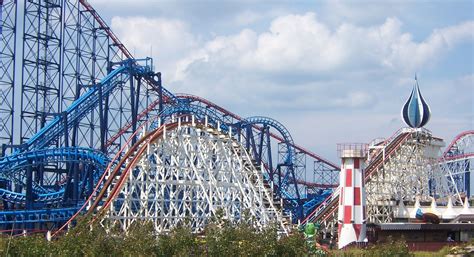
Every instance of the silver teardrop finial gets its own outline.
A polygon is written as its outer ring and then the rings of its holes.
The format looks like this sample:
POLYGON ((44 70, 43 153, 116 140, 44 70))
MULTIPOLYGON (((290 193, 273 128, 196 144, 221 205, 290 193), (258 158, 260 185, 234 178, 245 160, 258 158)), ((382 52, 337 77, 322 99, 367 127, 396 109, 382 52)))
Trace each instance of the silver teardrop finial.
POLYGON ((409 126, 413 128, 418 128, 422 127, 426 125, 430 119, 431 113, 430 108, 423 98, 420 91, 416 74, 415 75, 415 83, 412 90, 410 97, 404 105, 402 109, 402 116, 405 123, 409 126))

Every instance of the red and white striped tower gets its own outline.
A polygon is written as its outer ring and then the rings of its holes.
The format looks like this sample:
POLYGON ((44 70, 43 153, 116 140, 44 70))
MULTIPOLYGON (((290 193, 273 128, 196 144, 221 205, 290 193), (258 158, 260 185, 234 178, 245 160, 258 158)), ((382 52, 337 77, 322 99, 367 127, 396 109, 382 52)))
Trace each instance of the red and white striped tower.
POLYGON ((362 242, 366 241, 366 201, 364 181, 364 162, 366 155, 365 145, 339 145, 338 147, 340 151, 342 162, 340 174, 340 191, 338 215, 338 248, 340 249, 353 242, 362 242))

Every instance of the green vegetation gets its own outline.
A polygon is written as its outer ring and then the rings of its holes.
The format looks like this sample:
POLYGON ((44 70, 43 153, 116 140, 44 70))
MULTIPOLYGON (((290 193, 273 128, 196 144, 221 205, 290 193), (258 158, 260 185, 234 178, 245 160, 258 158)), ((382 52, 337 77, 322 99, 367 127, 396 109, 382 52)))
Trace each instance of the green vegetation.
POLYGON ((406 243, 403 239, 399 240, 393 240, 389 238, 386 243, 382 243, 373 245, 366 248, 352 248, 345 250, 334 251, 330 254, 333 256, 340 257, 375 257, 386 256, 403 257, 414 256, 408 251, 408 247, 406 243))
POLYGON ((175 229, 166 235, 155 235, 153 225, 149 223, 136 223, 126 234, 116 231, 107 232, 99 226, 91 227, 85 222, 81 222, 65 235, 48 242, 43 235, 34 236, 0 237, 0 256, 7 256, 301 256, 308 255, 309 251, 302 234, 298 233, 278 239, 276 227, 269 228, 263 231, 258 231, 247 223, 232 224, 228 222, 212 222, 201 235, 192 234, 188 226, 184 225, 175 229))
POLYGON ((373 245, 364 249, 352 248, 341 250, 333 250, 327 253, 308 244, 302 232, 295 232, 288 236, 278 237, 276 226, 259 231, 251 226, 251 221, 235 224, 221 219, 217 219, 210 223, 201 234, 193 234, 186 223, 165 235, 155 235, 152 223, 134 223, 126 235, 117 229, 107 232, 100 226, 90 227, 87 222, 81 222, 66 234, 48 242, 43 235, 29 236, 0 237, 0 256, 225 256, 334 256, 338 257, 381 256, 421 256, 444 256, 450 253, 468 253, 465 249, 468 245, 455 247, 447 247, 438 252, 418 252, 410 253, 406 244, 403 240, 389 240, 385 243, 373 245))
POLYGON ((341 257, 373 257, 386 256, 403 257, 407 256, 420 257, 442 257, 450 255, 459 256, 472 256, 473 252, 471 252, 474 244, 474 240, 461 245, 455 246, 446 246, 440 250, 436 252, 422 252, 424 251, 410 252, 408 251, 408 247, 406 243, 403 238, 398 240, 394 240, 390 238, 386 243, 375 244, 365 249, 361 248, 351 248, 343 250, 335 250, 330 252, 330 256, 341 257))

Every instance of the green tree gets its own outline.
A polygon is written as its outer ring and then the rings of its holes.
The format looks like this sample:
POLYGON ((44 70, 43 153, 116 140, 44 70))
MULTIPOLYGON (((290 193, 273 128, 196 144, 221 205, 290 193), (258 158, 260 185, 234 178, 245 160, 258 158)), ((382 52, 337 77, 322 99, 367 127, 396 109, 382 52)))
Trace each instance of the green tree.
POLYGON ((127 256, 147 256, 154 255, 158 248, 158 244, 154 230, 153 223, 149 222, 134 222, 130 227, 121 247, 122 253, 127 256))
POLYGON ((9 246, 7 241, 7 248, 5 251, 5 256, 46 256, 53 253, 52 248, 52 243, 48 242, 42 235, 31 235, 29 236, 16 236, 12 238, 6 238, 7 240, 11 240, 9 246))
POLYGON ((308 252, 307 245, 303 236, 301 233, 293 233, 288 236, 284 237, 283 237, 278 241, 277 248, 277 256, 303 256, 307 255, 308 252))

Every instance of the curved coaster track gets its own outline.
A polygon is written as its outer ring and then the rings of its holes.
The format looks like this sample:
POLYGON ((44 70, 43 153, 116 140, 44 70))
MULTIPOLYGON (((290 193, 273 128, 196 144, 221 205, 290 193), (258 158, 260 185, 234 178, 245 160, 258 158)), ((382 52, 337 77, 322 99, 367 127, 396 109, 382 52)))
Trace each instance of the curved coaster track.
POLYGON ((189 95, 174 95, 162 86, 161 73, 155 72, 151 58, 135 59, 90 4, 83 0, 70 1, 54 0, 43 4, 39 1, 23 1, 3 0, 1 7, 2 11, 1 24, 3 30, 0 44, 2 64, 7 65, 1 78, 0 96, 3 101, 0 120, 1 149, 0 170, 0 226, 4 229, 29 229, 41 230, 58 228, 85 206, 95 199, 95 191, 104 188, 107 167, 114 166, 120 163, 125 145, 139 141, 137 130, 147 124, 146 129, 152 129, 173 122, 174 117, 185 114, 195 116, 197 120, 207 120, 209 125, 233 135, 235 142, 240 142, 271 189, 272 199, 281 204, 281 210, 294 221, 303 217, 319 203, 321 193, 337 186, 338 167, 329 161, 295 144, 286 128, 280 123, 270 118, 262 117, 243 118, 205 99, 189 95), (15 47, 19 41, 25 51, 18 51, 15 47), (21 98, 21 104, 15 104, 15 94, 21 98), (19 22, 24 22, 24 27, 15 26, 19 22))
MULTIPOLYGON (((462 206, 464 196, 471 196, 465 180, 469 180, 472 167, 473 145, 474 131, 465 131, 458 135, 443 153, 440 149, 445 145, 441 139, 432 137, 431 132, 425 129, 415 129, 405 128, 398 131, 391 137, 370 147, 366 164, 364 182, 366 186, 367 208, 367 223, 382 223, 393 222, 394 218, 398 216, 400 206, 404 206, 403 202, 412 203, 421 200, 426 202, 434 200, 445 205, 450 202, 462 206)), ((310 214, 301 223, 318 222, 324 225, 323 234, 334 237, 337 233, 337 227, 338 223, 337 216, 339 196, 340 192, 338 188, 331 194, 310 214)))
MULTIPOLYGON (((188 94, 173 94, 162 85, 161 73, 155 71, 152 59, 135 59, 92 6, 85 0, 18 1, 5 0, 0 3, 1 14, 0 59, 3 68, 0 78, 0 145, 0 226, 2 230, 15 231, 19 229, 40 231, 58 229, 87 211, 95 214, 105 212, 109 219, 100 221, 104 226, 108 223, 119 224, 125 230, 133 220, 143 217, 156 219, 155 228, 164 232, 189 215, 197 232, 221 208, 227 217, 238 220, 248 210, 259 228, 276 221, 284 232, 286 220, 295 222, 329 212, 338 192, 331 193, 338 185, 339 166, 295 143, 286 127, 276 120, 262 116, 243 118, 208 100, 188 94), (148 136, 156 133, 156 137, 149 140, 148 136), (21 21, 25 26, 17 26, 21 21)), ((466 172, 452 173, 453 167, 469 168, 461 165, 459 147, 466 137, 460 137, 457 143, 453 143, 444 157, 444 168, 453 182, 448 185, 451 191, 466 183, 466 172)), ((385 143, 386 150, 373 155, 373 169, 366 172, 373 178, 381 164, 411 138, 410 133, 401 133, 385 143)), ((470 160, 471 154, 463 151, 464 160, 470 160)))

